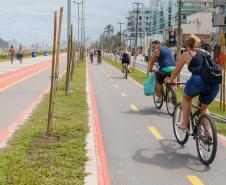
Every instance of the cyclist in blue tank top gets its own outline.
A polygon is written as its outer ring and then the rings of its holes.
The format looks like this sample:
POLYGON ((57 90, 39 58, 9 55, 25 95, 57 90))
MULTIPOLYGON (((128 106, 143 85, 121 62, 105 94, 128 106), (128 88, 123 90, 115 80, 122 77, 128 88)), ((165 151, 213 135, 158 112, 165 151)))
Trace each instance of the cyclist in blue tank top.
POLYGON ((172 53, 171 49, 165 46, 162 46, 160 42, 157 40, 152 42, 153 53, 149 59, 149 71, 151 72, 155 63, 158 63, 159 67, 159 69, 156 73, 157 87, 156 85, 158 100, 162 99, 161 98, 162 88, 163 87, 162 84, 163 84, 166 77, 170 77, 170 76, 176 65, 175 60, 172 53))

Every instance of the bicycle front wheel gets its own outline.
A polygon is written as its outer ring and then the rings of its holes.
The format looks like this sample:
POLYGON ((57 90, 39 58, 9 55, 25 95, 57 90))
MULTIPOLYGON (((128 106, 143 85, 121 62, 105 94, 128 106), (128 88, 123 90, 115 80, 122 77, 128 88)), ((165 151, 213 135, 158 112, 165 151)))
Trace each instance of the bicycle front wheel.
POLYGON ((173 128, 175 136, 176 139, 179 144, 183 145, 188 141, 189 135, 188 131, 181 130, 178 126, 179 124, 180 126, 183 120, 182 112, 182 108, 181 103, 180 103, 176 105, 173 116, 173 128))
POLYGON ((202 115, 199 120, 197 127, 197 132, 198 130, 196 144, 198 153, 200 160, 203 164, 207 165, 211 164, 214 160, 216 155, 217 149, 217 134, 216 127, 214 122, 209 115, 202 115))
POLYGON ((174 89, 170 87, 169 87, 167 91, 166 98, 166 105, 167 111, 169 115, 173 116, 175 108, 177 104, 177 97, 174 89))

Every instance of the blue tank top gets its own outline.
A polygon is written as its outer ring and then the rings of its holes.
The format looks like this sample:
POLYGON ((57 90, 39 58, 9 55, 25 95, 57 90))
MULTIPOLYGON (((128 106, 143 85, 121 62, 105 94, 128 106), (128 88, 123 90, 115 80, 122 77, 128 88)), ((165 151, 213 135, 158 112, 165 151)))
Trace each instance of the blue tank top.
POLYGON ((175 60, 172 54, 172 52, 169 48, 164 46, 160 46, 160 55, 157 62, 158 62, 160 69, 161 70, 166 67, 172 66, 176 66, 175 60))

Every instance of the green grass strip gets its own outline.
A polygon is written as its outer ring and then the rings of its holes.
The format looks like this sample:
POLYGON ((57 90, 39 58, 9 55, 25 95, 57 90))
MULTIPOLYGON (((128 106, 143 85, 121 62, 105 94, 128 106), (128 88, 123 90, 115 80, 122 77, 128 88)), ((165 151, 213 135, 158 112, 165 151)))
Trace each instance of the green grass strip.
POLYGON ((46 96, 33 113, 27 122, 18 130, 7 148, 1 151, 0 156, 0 184, 3 185, 69 185, 80 185, 84 184, 84 179, 85 175, 84 171, 86 158, 86 135, 88 132, 87 119, 88 109, 86 101, 86 71, 85 64, 83 61, 75 71, 73 84, 74 92, 68 96, 64 96, 65 77, 60 80, 57 98, 54 131, 52 137, 47 137, 46 134, 47 120, 49 100, 49 96, 46 96))
MULTIPOLYGON (((143 84, 145 79, 146 79, 146 73, 143 72, 139 70, 135 69, 133 73, 133 69, 130 69, 131 73, 129 73, 129 76, 141 84, 143 84)), ((226 112, 225 112, 219 108, 219 102, 215 100, 209 107, 209 110, 214 113, 217 114, 224 116, 226 116, 226 112)), ((218 121, 216 121, 218 132, 224 135, 226 135, 226 124, 218 121)), ((121 71, 122 68, 120 63, 117 62, 109 59, 110 58, 104 57, 103 56, 103 60, 112 65, 121 71)), ((182 99, 183 94, 183 90, 179 89, 175 90, 177 91, 178 102, 180 102, 182 99)), ((198 100, 196 99, 194 99, 194 102, 198 100)))

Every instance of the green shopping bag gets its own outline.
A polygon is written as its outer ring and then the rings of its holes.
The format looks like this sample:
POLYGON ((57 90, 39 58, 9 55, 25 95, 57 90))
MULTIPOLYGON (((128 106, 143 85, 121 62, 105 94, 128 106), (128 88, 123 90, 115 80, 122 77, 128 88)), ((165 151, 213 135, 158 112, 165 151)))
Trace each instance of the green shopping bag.
POLYGON ((144 93, 146 96, 150 96, 155 94, 156 88, 156 80, 155 75, 152 71, 152 74, 151 71, 148 75, 147 79, 144 81, 144 93))

